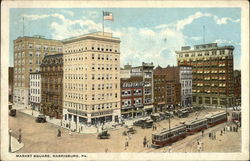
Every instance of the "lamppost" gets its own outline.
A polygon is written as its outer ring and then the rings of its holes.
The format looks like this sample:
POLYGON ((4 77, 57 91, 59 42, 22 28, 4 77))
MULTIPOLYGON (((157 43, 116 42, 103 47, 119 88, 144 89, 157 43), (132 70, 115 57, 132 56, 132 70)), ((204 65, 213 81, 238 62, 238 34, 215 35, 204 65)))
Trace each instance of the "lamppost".
POLYGON ((75 119, 76 123, 76 133, 77 131, 77 105, 76 108, 76 121, 75 119))
POLYGON ((11 135, 12 131, 13 130, 9 129, 9 152, 13 151, 11 149, 11 135))
POLYGON ((69 131, 71 128, 71 118, 69 118, 69 131))

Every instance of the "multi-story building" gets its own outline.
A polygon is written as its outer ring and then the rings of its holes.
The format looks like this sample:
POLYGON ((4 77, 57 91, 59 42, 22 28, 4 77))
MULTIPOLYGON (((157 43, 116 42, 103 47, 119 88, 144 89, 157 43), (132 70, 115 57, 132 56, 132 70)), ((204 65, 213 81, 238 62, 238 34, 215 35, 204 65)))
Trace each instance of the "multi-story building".
POLYGON ((171 107, 176 108, 174 107, 180 106, 181 100, 181 92, 180 73, 180 67, 171 67, 169 66, 165 68, 158 66, 154 71, 154 102, 155 112, 164 111, 168 110, 171 107))
POLYGON ((192 67, 190 66, 185 65, 185 66, 183 65, 181 66, 179 66, 180 71, 180 75, 181 91, 181 106, 188 106, 192 105, 192 67))
POLYGON ((9 75, 9 102, 13 103, 13 78, 14 74, 13 70, 14 68, 13 67, 9 67, 8 73, 9 75))
POLYGON ((178 62, 178 65, 192 65, 192 92, 193 98, 192 103, 195 105, 216 106, 220 106, 229 107, 234 105, 234 90, 233 67, 233 54, 234 46, 218 46, 217 43, 207 44, 195 45, 193 49, 189 46, 182 47, 182 51, 176 51, 177 58, 178 62))
POLYGON ((121 114, 123 118, 131 118, 144 115, 143 114, 143 85, 144 85, 142 77, 131 77, 129 78, 125 77, 121 77, 121 114))
POLYGON ((153 70, 154 66, 153 63, 146 63, 142 62, 142 66, 132 67, 128 66, 130 65, 125 66, 125 70, 131 68, 131 69, 130 73, 131 77, 142 77, 143 83, 143 106, 144 104, 143 111, 143 115, 148 115, 153 112, 154 91, 153 82, 153 70))
POLYGON ((121 116, 120 111, 120 39, 113 37, 111 33, 96 32, 67 39, 63 41, 64 47, 63 51, 64 55, 64 107, 63 112, 64 116, 64 120, 75 122, 77 128, 77 123, 97 124, 95 123, 111 121, 118 122, 121 116))
POLYGON ((29 91, 30 95, 30 104, 33 110, 40 111, 41 95, 41 76, 40 72, 33 72, 31 73, 30 74, 30 93, 29 91))
POLYGON ((14 104, 18 105, 22 107, 28 107, 29 103, 29 73, 32 72, 36 72, 40 71, 40 65, 45 55, 60 53, 62 52, 62 44, 61 42, 56 40, 46 39, 41 36, 37 36, 31 37, 26 36, 22 37, 18 37, 15 41, 14 39, 14 99, 13 97, 14 104))
POLYGON ((234 70, 234 91, 235 101, 235 105, 241 105, 241 71, 239 70, 234 70))
POLYGON ((42 113, 51 117, 54 117, 58 119, 62 119, 63 109, 63 58, 63 54, 56 54, 52 55, 46 55, 43 60, 41 66, 41 95, 42 99, 41 100, 41 111, 42 113))

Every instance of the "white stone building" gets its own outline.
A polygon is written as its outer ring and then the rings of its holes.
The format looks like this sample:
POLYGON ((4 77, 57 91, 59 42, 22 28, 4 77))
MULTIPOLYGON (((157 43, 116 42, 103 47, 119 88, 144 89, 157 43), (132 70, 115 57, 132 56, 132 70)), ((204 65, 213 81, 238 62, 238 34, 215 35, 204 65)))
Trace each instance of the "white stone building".
POLYGON ((181 91, 181 105, 183 106, 187 106, 192 105, 192 67, 190 66, 185 65, 187 66, 182 65, 184 66, 179 66, 180 68, 180 75, 181 91))
POLYGON ((30 73, 30 98, 29 96, 30 105, 33 110, 40 111, 41 94, 41 74, 38 72, 32 72, 34 73, 30 73))

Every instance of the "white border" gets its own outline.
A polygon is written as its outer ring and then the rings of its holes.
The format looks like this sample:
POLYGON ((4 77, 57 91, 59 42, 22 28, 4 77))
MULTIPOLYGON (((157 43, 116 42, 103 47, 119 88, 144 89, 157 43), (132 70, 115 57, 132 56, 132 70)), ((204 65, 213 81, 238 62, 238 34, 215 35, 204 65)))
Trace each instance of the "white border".
MULTIPOLYGON (((193 1, 195 2, 187 1, 118 1, 104 1, 106 2, 98 1, 52 1, 3 1, 1 7, 1 56, 1 128, 1 156, 3 160, 26 160, 29 158, 16 158, 14 154, 8 153, 8 130, 8 69, 9 57, 8 59, 9 51, 9 8, 87 8, 91 7, 95 8, 104 7, 110 8, 125 7, 133 8, 137 7, 146 8, 144 7, 161 8, 165 7, 168 8, 174 7, 178 8, 183 7, 187 8, 196 7, 237 7, 241 8, 241 51, 242 55, 241 59, 242 81, 242 112, 244 115, 242 120, 243 124, 242 129, 242 153, 151 153, 86 153, 87 157, 86 160, 153 160, 249 160, 249 36, 249 5, 247 1, 193 1)), ((63 158, 59 160, 73 160, 73 158, 63 158)), ((38 159, 34 158, 28 160, 45 160, 42 158, 38 159)), ((76 160, 85 160, 83 157, 76 160)), ((55 160, 55 158, 46 159, 47 160, 55 160)))

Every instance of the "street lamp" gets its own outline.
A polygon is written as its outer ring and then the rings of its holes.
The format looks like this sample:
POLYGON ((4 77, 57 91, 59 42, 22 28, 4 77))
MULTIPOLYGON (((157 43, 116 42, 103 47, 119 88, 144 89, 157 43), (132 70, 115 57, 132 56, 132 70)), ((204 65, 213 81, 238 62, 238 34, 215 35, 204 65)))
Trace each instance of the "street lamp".
POLYGON ((69 118, 69 129, 71 129, 71 120, 73 119, 69 118))
POLYGON ((13 130, 9 129, 9 152, 13 151, 11 149, 11 135, 12 131, 13 130))

